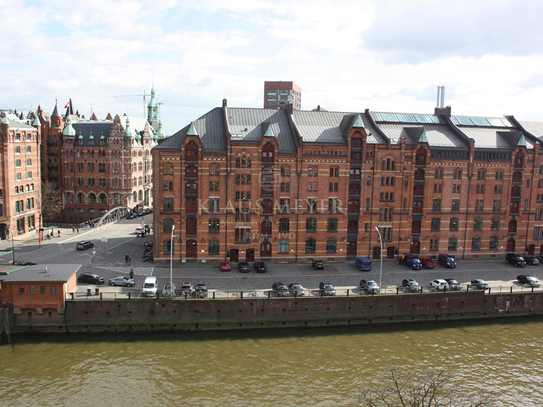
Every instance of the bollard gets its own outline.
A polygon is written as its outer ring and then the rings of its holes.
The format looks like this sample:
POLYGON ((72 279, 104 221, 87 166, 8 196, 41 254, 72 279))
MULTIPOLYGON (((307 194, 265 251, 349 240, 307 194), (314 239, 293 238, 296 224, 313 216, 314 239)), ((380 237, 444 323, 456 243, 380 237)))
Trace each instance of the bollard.
POLYGON ((346 292, 348 298, 349 294, 350 289, 347 289, 347 294, 346 292))
POLYGON ((87 296, 90 296, 91 294, 91 287, 87 287, 87 296))
POLYGON ((243 299, 243 291, 241 291, 240 294, 240 299, 243 299))
POLYGON ((215 295, 216 293, 214 290, 213 292, 213 299, 215 299, 215 295))
POLYGON ((73 299, 74 301, 74 293, 72 293, 74 292, 70 293, 72 301, 73 299))
POLYGON ((95 287, 95 295, 97 295, 98 297, 99 293, 99 287, 95 287))
POLYGON ((513 288, 511 285, 510 289, 510 293, 513 293, 513 288))
POLYGON ((129 292, 128 295, 128 299, 131 299, 131 292, 129 292))
POLYGON ((271 291, 268 291, 268 299, 272 298, 271 297, 271 291))
POLYGON ((102 294, 104 293, 100 292, 100 300, 104 299, 103 298, 102 294))

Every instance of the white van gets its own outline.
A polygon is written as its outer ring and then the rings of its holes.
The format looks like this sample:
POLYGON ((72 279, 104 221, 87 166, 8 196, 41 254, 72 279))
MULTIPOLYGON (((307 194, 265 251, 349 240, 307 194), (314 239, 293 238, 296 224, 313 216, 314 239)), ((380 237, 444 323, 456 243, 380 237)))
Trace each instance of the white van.
POLYGON ((146 277, 145 281, 142 288, 142 296, 147 297, 157 296, 158 286, 158 281, 157 277, 152 276, 150 277, 146 277))

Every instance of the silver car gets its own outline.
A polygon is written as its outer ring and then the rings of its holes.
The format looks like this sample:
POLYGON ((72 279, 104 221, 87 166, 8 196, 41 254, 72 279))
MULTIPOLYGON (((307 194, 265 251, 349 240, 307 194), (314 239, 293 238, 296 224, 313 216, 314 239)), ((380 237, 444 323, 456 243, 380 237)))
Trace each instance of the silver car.
POLYGON ((289 284, 288 288, 291 295, 297 297, 304 296, 305 294, 305 289, 301 284, 297 283, 293 283, 289 284))
POLYGON ((125 276, 120 276, 112 278, 109 281, 109 285, 112 286, 119 286, 132 287, 136 284, 135 283, 134 279, 131 279, 125 276))
POLYGON ((162 291, 162 295, 167 298, 171 298, 175 297, 176 285, 174 284, 170 285, 170 283, 166 283, 168 284, 165 284, 162 291))

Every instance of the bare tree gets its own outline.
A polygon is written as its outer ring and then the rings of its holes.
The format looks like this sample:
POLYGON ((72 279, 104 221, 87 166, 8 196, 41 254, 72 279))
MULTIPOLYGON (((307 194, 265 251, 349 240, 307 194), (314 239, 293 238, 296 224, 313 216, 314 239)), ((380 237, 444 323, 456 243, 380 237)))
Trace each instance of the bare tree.
POLYGON ((412 370, 395 366, 388 366, 378 377, 375 381, 375 385, 368 385, 359 393, 358 401, 361 406, 374 407, 394 407, 398 406, 407 407, 461 407, 469 406, 473 407, 492 406, 490 398, 484 395, 460 393, 454 389, 453 374, 446 370, 430 368, 423 370, 412 370))
POLYGON ((48 181, 42 183, 41 194, 41 210, 42 218, 47 221, 53 221, 57 220, 57 215, 61 213, 62 207, 62 199, 60 191, 54 183, 48 181))

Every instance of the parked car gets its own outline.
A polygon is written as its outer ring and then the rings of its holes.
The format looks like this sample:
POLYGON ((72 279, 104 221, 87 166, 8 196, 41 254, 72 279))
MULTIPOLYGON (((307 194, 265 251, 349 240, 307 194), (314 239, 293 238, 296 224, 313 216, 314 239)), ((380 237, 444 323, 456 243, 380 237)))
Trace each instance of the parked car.
POLYGON ((162 294, 164 297, 171 298, 175 297, 176 287, 175 283, 173 283, 170 287, 170 283, 168 283, 164 285, 162 292, 162 294))
POLYGON ((155 276, 148 276, 147 278, 146 276, 144 283, 142 287, 142 291, 141 293, 143 297, 153 297, 157 296, 158 290, 158 278, 155 276))
POLYGON ((208 296, 208 290, 206 285, 202 283, 198 283, 194 288, 193 294, 193 297, 198 298, 207 298, 208 296))
POLYGON ((191 283, 189 282, 182 282, 180 286, 180 294, 183 296, 185 296, 185 294, 189 296, 191 296, 193 292, 193 287, 191 283))
POLYGON ((419 292, 421 288, 419 284, 415 279, 411 278, 407 278, 402 281, 402 287, 405 291, 412 292, 419 292))
POLYGON ((455 268, 456 266, 456 262, 454 257, 448 254, 439 254, 438 257, 438 263, 445 267, 450 268, 455 268))
POLYGON ((145 233, 145 229, 142 227, 136 227, 135 230, 135 234, 138 235, 143 235, 141 234, 145 233))
POLYGON ((133 287, 135 284, 135 280, 127 277, 125 276, 120 276, 109 279, 109 285, 112 286, 118 286, 133 287))
POLYGON ((84 273, 79 276, 77 281, 80 283, 100 284, 104 284, 105 281, 104 278, 96 274, 92 273, 84 273))
POLYGON ((238 265, 238 270, 243 273, 247 273, 250 272, 250 268, 248 263, 246 262, 239 262, 238 265))
POLYGON ((133 219, 137 217, 137 214, 134 212, 130 213, 127 217, 127 219, 133 219))
POLYGON ((473 279, 470 284, 470 288, 474 289, 478 289, 485 290, 489 288, 489 285, 482 279, 473 279))
POLYGON ((526 262, 523 257, 519 256, 514 253, 507 253, 506 256, 506 262, 515 266, 516 267, 524 267, 526 266, 526 262))
POLYGON ((461 284, 455 279, 445 279, 447 282, 449 286, 449 290, 454 291, 460 290, 461 288, 461 284))
POLYGON ((368 280, 362 279, 359 284, 361 294, 363 292, 364 292, 368 294, 379 294, 380 290, 380 288, 378 284, 373 280, 368 280))
POLYGON ((526 264, 533 265, 538 265, 540 264, 540 260, 536 257, 532 256, 525 256, 524 259, 526 263, 526 264))
POLYGON ((372 269, 372 260, 366 257, 358 257, 355 262, 355 266, 361 271, 371 271, 372 269))
POLYGON ((331 283, 324 281, 319 283, 319 289, 324 296, 334 296, 336 295, 336 291, 334 287, 331 283))
POLYGON ((434 261, 429 257, 421 257, 420 260, 422 264, 422 267, 427 268, 434 268, 436 265, 434 261))
POLYGON ((531 287, 539 287, 542 285, 541 284, 538 279, 532 276, 522 275, 518 275, 516 278, 518 282, 519 282, 524 285, 527 285, 531 287))
POLYGON ((431 289, 432 288, 441 291, 441 290, 444 291, 448 290, 448 284, 446 280, 442 279, 435 279, 430 282, 431 289))
POLYGON ((257 273, 266 273, 267 271, 267 267, 265 263, 263 262, 255 262, 254 265, 254 269, 255 269, 257 273))
POLYGON ((324 264, 322 260, 314 260, 312 263, 312 267, 316 270, 323 270, 324 268, 324 264))
POLYGON ((286 285, 282 282, 274 282, 272 286, 272 289, 275 294, 276 295, 280 297, 285 297, 289 295, 290 293, 286 285))
POLYGON ((94 246, 94 244, 92 242, 88 241, 81 241, 76 244, 76 249, 79 250, 84 250, 95 247, 94 246))
POLYGON ((403 264, 414 270, 419 270, 422 268, 422 264, 418 256, 409 253, 405 253, 403 256, 403 264))
POLYGON ((223 271, 231 271, 231 267, 229 262, 227 261, 222 261, 220 264, 220 270, 223 271))
POLYGON ((290 283, 288 286, 289 291, 291 295, 297 297, 304 296, 305 294, 305 289, 301 284, 297 283, 290 283))

